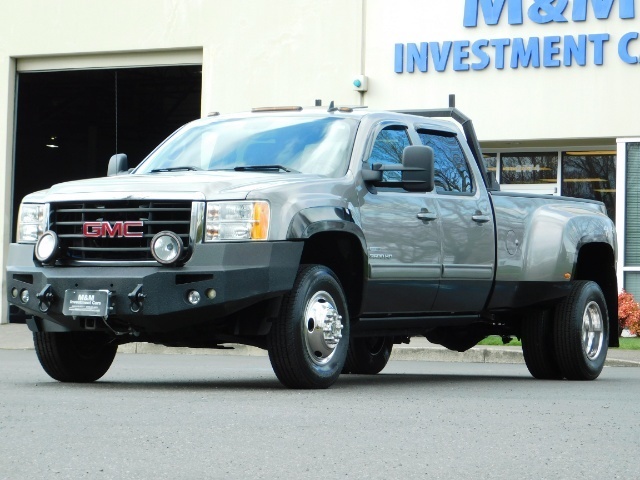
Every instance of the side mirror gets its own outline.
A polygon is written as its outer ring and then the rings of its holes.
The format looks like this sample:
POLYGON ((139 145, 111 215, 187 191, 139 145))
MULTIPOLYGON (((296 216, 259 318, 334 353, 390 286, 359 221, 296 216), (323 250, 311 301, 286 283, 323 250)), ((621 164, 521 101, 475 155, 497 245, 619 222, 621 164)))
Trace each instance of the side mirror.
POLYGON ((108 164, 108 169, 107 176, 113 176, 122 174, 128 172, 128 159, 126 154, 119 153, 121 154, 116 154, 111 157, 108 164))
POLYGON ((431 147, 419 145, 415 145, 406 147, 403 152, 402 164, 404 168, 402 170, 402 180, 403 188, 408 191, 419 192, 429 192, 433 191, 435 187, 434 180, 434 153, 431 147))
MULTIPOLYGON (((381 170, 372 168, 372 169, 367 168, 363 168, 362 173, 362 177, 365 182, 370 183, 378 183, 382 182, 383 178, 383 173, 381 170)), ((380 168, 381 164, 376 164, 372 167, 380 168)))

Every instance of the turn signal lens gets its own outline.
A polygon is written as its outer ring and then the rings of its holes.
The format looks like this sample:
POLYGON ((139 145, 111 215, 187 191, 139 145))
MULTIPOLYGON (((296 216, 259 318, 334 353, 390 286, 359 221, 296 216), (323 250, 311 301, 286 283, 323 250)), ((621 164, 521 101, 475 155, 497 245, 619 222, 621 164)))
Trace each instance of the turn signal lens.
POLYGON ((265 202, 255 202, 253 210, 253 219, 254 221, 251 234, 253 240, 266 240, 268 237, 269 221, 270 213, 269 204, 265 202))

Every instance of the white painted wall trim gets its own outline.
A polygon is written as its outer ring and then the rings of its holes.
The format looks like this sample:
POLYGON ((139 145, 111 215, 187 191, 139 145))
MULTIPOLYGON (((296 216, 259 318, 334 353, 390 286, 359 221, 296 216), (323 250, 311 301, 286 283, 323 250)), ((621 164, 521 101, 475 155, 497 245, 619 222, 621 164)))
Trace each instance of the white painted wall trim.
POLYGON ((17 72, 57 71, 62 70, 87 69, 120 68, 148 66, 195 65, 203 63, 203 48, 190 48, 188 49, 154 50, 142 52, 138 51, 91 54, 22 57, 17 59, 17 72))
MULTIPOLYGON (((0 281, 0 324, 9 323, 6 284, 3 279, 6 268, 11 229, 10 220, 12 216, 13 169, 15 125, 16 59, 8 58, 8 69, 0 67, 0 71, 5 71, 6 89, 0 86, 0 108, 0 112, 4 112, 4 122, 6 126, 5 132, 0 132, 0 145, 4 145, 0 152, 0 170, 3 174, 2 187, 2 194, 0 198, 0 210, 3 220, 0 227, 1 231, 2 245, 0 252, 0 262, 2 277, 0 281)), ((5 82, 0 81, 2 86, 5 82)))

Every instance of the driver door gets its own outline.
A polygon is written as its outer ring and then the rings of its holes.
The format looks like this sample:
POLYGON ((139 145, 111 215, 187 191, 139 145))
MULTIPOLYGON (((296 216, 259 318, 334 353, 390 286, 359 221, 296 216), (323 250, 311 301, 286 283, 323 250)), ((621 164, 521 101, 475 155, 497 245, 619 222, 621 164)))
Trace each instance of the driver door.
MULTIPOLYGON (((368 245, 369 277, 365 293, 363 309, 364 314, 407 313, 430 312, 437 294, 441 273, 441 225, 434 193, 408 192, 398 185, 386 187, 370 187, 363 195, 360 208, 361 222, 368 245)), ((405 125, 384 124, 379 126, 367 161, 369 165, 377 163, 385 164, 402 163, 402 155, 405 147, 411 145, 408 129, 405 125)), ((401 182, 401 171, 388 171, 383 173, 383 179, 388 182, 401 182)))

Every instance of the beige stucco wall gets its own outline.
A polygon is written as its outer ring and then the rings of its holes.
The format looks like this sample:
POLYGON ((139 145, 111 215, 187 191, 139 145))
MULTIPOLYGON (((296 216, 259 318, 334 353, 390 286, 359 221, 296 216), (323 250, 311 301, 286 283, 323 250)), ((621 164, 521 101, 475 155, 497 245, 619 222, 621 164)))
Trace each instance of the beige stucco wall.
POLYGON ((308 104, 316 98, 333 99, 342 103, 358 103, 360 96, 350 87, 351 78, 360 71, 362 0, 277 0, 245 0, 233 2, 214 0, 112 0, 103 2, 8 0, 0 5, 0 55, 20 58, 52 56, 60 58, 77 54, 116 53, 180 49, 203 49, 203 110, 236 111, 263 104, 308 104))

